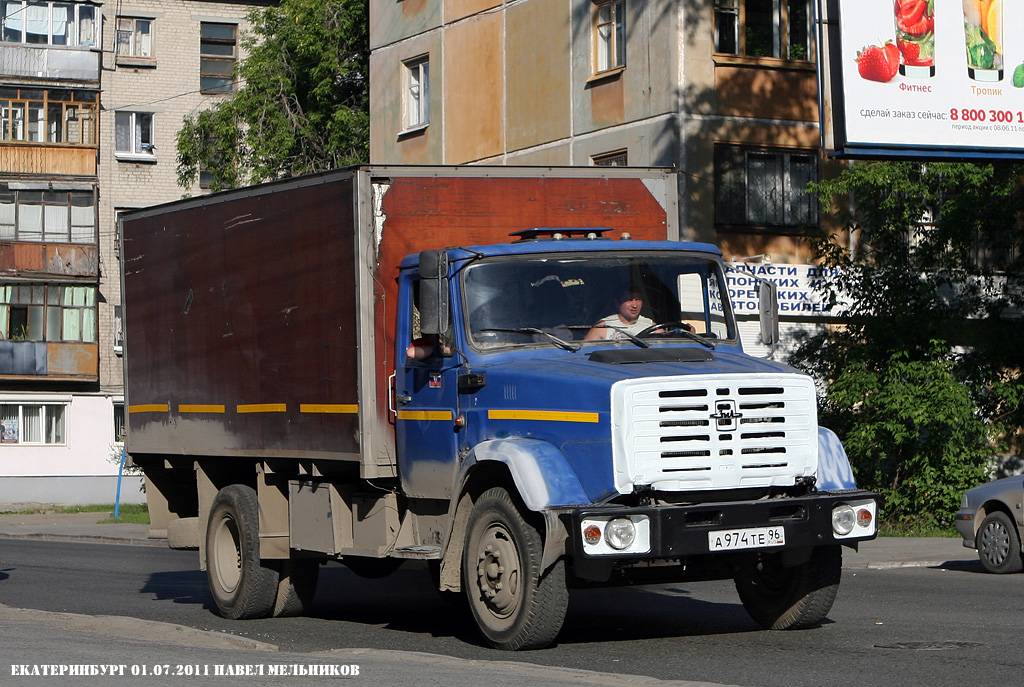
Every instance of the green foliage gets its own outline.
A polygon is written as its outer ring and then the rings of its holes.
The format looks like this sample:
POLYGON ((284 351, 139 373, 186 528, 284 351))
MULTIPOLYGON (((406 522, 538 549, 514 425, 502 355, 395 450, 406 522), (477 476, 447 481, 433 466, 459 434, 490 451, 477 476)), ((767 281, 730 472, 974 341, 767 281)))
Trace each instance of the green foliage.
POLYGON ((854 165, 837 178, 813 186, 821 199, 843 199, 837 214, 850 234, 840 242, 836 236, 815 236, 812 240, 823 264, 837 268, 821 285, 825 295, 845 310, 845 324, 806 340, 792 361, 817 377, 827 391, 821 403, 821 422, 838 432, 851 459, 860 486, 879 490, 886 498, 883 515, 890 523, 925 522, 948 527, 964 490, 985 481, 992 455, 1005 447, 1022 425, 1024 330, 1019 314, 1024 306, 1024 266, 1022 262, 1024 199, 1020 186, 1022 167, 1013 165, 867 163, 854 165))
POLYGON ((248 15, 252 33, 241 40, 248 56, 236 65, 237 92, 210 109, 186 118, 177 135, 179 186, 191 188, 203 169, 211 175, 211 191, 339 167, 367 161, 369 140, 368 89, 368 0, 283 0, 279 5, 254 10, 248 15))

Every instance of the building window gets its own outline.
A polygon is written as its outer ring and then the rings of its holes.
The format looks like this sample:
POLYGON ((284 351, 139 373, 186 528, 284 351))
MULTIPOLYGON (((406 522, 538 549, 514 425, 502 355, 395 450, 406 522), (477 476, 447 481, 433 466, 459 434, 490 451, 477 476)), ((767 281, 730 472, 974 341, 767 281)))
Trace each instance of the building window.
POLYGON ((96 6, 82 3, 62 2, 48 2, 36 0, 3 0, 0 4, 0 20, 3 24, 1 37, 4 42, 75 47, 94 47, 98 45, 97 37, 99 12, 96 6))
POLYGON ((818 223, 816 198, 808 189, 808 184, 817 180, 817 154, 811 151, 789 151, 720 145, 715 147, 715 223, 717 228, 737 228, 746 230, 759 228, 799 230, 818 223))
POLYGON ((628 155, 626 150, 619 150, 617 151, 592 156, 591 161, 594 166, 628 166, 628 155))
POLYGON ((234 89, 233 72, 237 56, 236 50, 237 44, 236 34, 237 26, 233 24, 209 23, 203 22, 201 26, 200 55, 201 59, 200 90, 204 93, 231 93, 234 89))
POLYGON ((126 436, 125 407, 124 401, 113 403, 113 423, 114 441, 117 443, 124 443, 126 436))
POLYGON ((429 75, 429 60, 426 56, 403 62, 405 75, 404 121, 406 130, 421 128, 429 123, 430 112, 429 103, 430 98, 429 75))
POLYGON ((715 48, 717 53, 724 54, 795 60, 811 60, 812 15, 809 0, 715 0, 715 48))
POLYGON ((76 91, 61 89, 15 88, 2 87, 0 91, 0 142, 22 142, 49 145, 70 145, 96 147, 97 125, 98 93, 91 91, 76 91))
POLYGON ((97 287, 48 284, 0 284, 0 340, 97 343, 97 287))
POLYGON ((129 112, 116 112, 115 117, 115 153, 116 157, 152 159, 155 153, 153 119, 153 113, 129 112))
POLYGON ((66 442, 65 426, 66 404, 46 403, 28 404, 0 403, 0 426, 2 430, 0 437, 0 443, 7 444, 36 445, 62 445, 66 442))
POLYGON ((597 74, 625 66, 625 0, 613 0, 609 1, 595 2, 593 15, 594 71, 597 74))
POLYGON ((97 244, 95 193, 87 191, 22 190, 10 188, 13 184, 8 185, 0 184, 0 240, 57 243, 97 244))
POLYGON ((117 21, 116 42, 115 50, 117 55, 126 57, 149 58, 153 57, 153 21, 149 19, 124 17, 118 17, 117 21))
POLYGON ((114 305, 114 316, 113 349, 116 354, 123 354, 124 338, 123 313, 123 305, 114 305))

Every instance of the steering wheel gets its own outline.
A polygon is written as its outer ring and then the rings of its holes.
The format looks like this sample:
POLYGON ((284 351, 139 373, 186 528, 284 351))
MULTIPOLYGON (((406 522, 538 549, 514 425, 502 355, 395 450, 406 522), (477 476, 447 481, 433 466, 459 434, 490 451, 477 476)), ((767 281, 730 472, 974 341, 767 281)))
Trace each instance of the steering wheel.
POLYGON ((691 325, 681 321, 668 321, 670 322, 657 323, 647 327, 635 335, 640 339, 658 330, 667 330, 663 333, 671 335, 674 331, 678 336, 681 331, 690 334, 694 333, 691 325))

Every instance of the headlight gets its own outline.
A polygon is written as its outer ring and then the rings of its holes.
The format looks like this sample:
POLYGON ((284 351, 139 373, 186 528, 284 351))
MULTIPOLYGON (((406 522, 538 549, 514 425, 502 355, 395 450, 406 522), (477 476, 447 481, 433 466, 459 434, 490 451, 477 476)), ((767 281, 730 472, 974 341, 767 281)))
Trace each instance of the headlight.
POLYGON ((841 536, 849 534, 852 531, 857 520, 857 516, 853 508, 848 505, 842 505, 835 508, 832 513, 832 526, 835 533, 841 536))
POLYGON ((616 518, 608 522, 604 534, 606 543, 615 550, 623 550, 631 546, 635 539, 636 535, 636 528, 633 522, 627 518, 616 518))

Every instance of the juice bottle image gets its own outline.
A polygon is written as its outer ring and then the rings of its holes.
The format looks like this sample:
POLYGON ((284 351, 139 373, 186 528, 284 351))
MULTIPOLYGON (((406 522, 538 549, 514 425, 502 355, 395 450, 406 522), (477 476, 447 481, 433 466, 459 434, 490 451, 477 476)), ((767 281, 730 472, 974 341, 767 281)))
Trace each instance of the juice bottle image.
POLYGON ((905 76, 913 78, 927 78, 935 75, 934 0, 894 0, 894 11, 896 30, 896 41, 900 54, 899 72, 905 76))
POLYGON ((971 78, 977 81, 993 82, 1001 80, 1003 76, 1003 0, 962 0, 968 73, 971 78))

